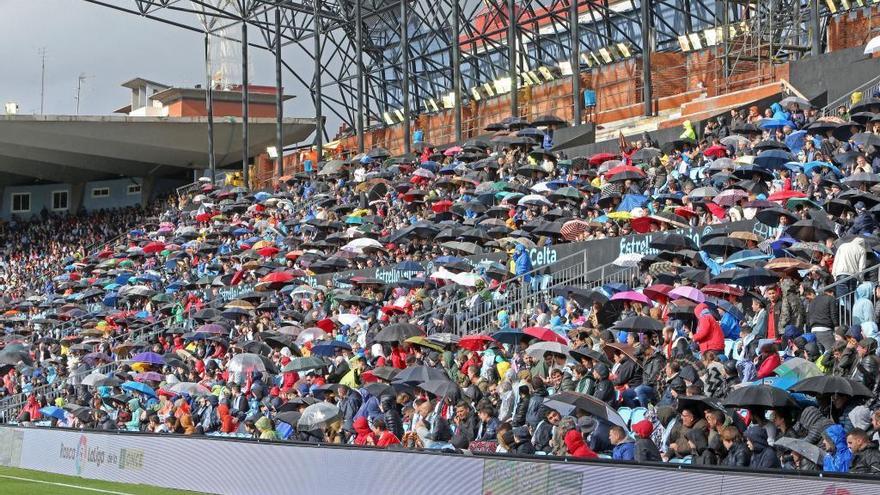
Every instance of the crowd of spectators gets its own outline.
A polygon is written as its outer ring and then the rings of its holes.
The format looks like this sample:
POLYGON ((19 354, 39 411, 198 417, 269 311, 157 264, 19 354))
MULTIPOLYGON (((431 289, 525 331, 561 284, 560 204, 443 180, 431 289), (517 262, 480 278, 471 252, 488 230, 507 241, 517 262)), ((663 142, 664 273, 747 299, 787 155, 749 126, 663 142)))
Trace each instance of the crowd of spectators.
POLYGON ((426 145, 419 156, 391 157, 380 148, 352 159, 323 162, 315 172, 282 178, 275 190, 254 192, 204 183, 196 192, 154 206, 149 216, 137 210, 9 224, 3 232, 6 340, 0 359, 4 394, 27 400, 14 417, 19 424, 192 435, 232 435, 274 440, 560 456, 875 474, 880 468, 877 340, 880 305, 875 303, 878 196, 872 191, 880 182, 880 99, 866 100, 842 117, 820 117, 806 102, 790 97, 762 112, 755 108, 712 121, 699 140, 690 122, 679 139, 659 146, 649 135, 621 145, 620 153, 565 159, 550 153, 553 123, 539 130, 515 118, 498 124, 494 136, 440 151, 426 145), (528 252, 538 246, 654 231, 650 252, 625 260, 639 273, 628 282, 552 288, 552 270, 539 273, 528 252), (464 299, 470 312, 498 307, 496 323, 466 335, 455 334, 453 302, 464 299), (514 316, 503 309, 510 284, 528 284, 532 276, 546 277, 534 290, 536 305, 514 316), (412 276, 390 283, 370 276, 317 277, 329 273, 391 265, 412 276), (724 227, 737 220, 755 220, 772 228, 770 237, 724 227), (714 235, 695 240, 674 230, 717 223, 714 235), (477 263, 475 254, 506 253, 505 263, 477 263), (119 232, 124 234, 107 245, 87 248, 119 232))

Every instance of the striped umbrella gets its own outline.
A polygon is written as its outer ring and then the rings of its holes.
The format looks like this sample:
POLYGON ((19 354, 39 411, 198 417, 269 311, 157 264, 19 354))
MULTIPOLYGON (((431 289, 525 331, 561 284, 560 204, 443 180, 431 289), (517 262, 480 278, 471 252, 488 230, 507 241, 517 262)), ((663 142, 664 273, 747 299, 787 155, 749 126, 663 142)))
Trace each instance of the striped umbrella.
POLYGON ((588 231, 590 224, 584 220, 575 219, 564 223, 560 229, 560 233, 565 240, 574 241, 583 234, 588 231))

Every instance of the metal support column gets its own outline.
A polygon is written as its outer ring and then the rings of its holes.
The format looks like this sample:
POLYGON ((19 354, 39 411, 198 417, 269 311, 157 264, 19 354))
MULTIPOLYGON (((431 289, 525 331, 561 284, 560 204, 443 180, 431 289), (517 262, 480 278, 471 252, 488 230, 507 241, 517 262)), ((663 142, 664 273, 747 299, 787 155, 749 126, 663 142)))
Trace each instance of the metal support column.
POLYGON ((461 7, 459 1, 453 1, 452 24, 452 32, 450 38, 450 43, 452 51, 452 58, 454 106, 453 112, 454 116, 455 140, 458 144, 463 140, 462 117, 462 87, 460 42, 459 44, 461 7))
POLYGON ((821 54, 820 25, 820 13, 819 0, 810 0, 810 17, 811 53, 813 56, 817 56, 821 54))
POLYGON ((216 162, 214 150, 214 133, 213 110, 213 78, 211 72, 209 35, 206 30, 204 38, 205 62, 206 88, 206 104, 207 116, 208 138, 208 161, 210 177, 212 184, 216 181, 216 162))
POLYGON ((313 170, 317 170, 317 162, 321 161, 323 156, 323 145, 324 123, 322 112, 322 71, 323 69, 321 61, 322 57, 322 49, 321 42, 323 37, 320 13, 322 8, 321 0, 314 0, 313 26, 314 34, 314 84, 313 93, 315 112, 316 125, 315 138, 315 147, 316 153, 313 165, 313 170))
POLYGON ((573 124, 576 126, 582 124, 582 103, 580 81, 580 46, 579 23, 578 0, 570 0, 569 20, 570 30, 570 62, 572 73, 572 93, 573 115, 573 124))
POLYGON ((517 27, 516 0, 508 0, 507 4, 509 20, 507 40, 508 48, 508 60, 509 64, 508 69, 511 84, 510 101, 511 117, 519 117, 518 102, 518 84, 517 61, 517 44, 518 40, 517 27))
POLYGON ((356 80, 357 103, 356 128, 358 153, 363 153, 365 149, 364 124, 364 115, 366 111, 364 107, 364 91, 363 50, 363 33, 362 0, 355 0, 356 40, 356 59, 357 63, 356 72, 357 82, 356 80))
POLYGON ((730 73, 729 60, 729 53, 730 17, 730 7, 729 0, 723 0, 722 5, 723 10, 722 15, 722 25, 723 27, 721 37, 722 61, 722 67, 723 71, 722 78, 726 83, 730 73))
POLYGON ((242 54, 242 184, 245 189, 250 189, 249 172, 249 135, 248 131, 249 117, 248 63, 248 55, 247 24, 246 19, 242 19, 242 32, 241 36, 242 54))
POLYGON ((275 67, 276 89, 276 145, 277 153, 276 176, 280 177, 284 174, 283 161, 284 148, 283 137, 283 101, 282 62, 282 31, 281 27, 282 23, 282 11, 281 7, 277 7, 275 11, 275 67))
POLYGON ((411 115, 409 97, 410 62, 409 55, 409 32, 408 28, 409 20, 409 9, 408 0, 401 0, 400 42, 401 56, 402 85, 401 88, 402 93, 403 131, 403 151, 405 155, 411 152, 411 115))
POLYGON ((651 69, 652 69, 651 58, 651 54, 653 47, 651 32, 652 28, 652 0, 641 0, 642 68, 643 98, 644 110, 644 114, 647 118, 653 116, 653 103, 651 69))

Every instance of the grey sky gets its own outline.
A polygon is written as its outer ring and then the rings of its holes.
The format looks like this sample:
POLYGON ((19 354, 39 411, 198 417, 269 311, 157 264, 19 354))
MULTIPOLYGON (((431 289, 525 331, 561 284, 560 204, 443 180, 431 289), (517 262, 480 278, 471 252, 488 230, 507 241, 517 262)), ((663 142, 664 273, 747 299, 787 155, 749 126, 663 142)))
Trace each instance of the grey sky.
MULTIPOLYGON (((128 103, 128 91, 119 84, 137 75, 168 84, 190 86, 204 82, 202 37, 196 33, 79 0, 0 0, 0 16, 3 20, 0 30, 0 103, 18 102, 21 113, 40 113, 40 47, 47 47, 45 114, 74 114, 77 76, 82 72, 87 76, 82 91, 79 114, 105 115, 128 103)), ((298 97, 284 107, 287 116, 307 117, 315 115, 309 95, 292 77, 284 77, 285 91, 298 97)), ((274 65, 272 56, 264 51, 252 49, 250 53, 252 63, 251 84, 274 85, 274 65)), ((308 59, 298 61, 293 47, 284 50, 286 59, 295 66, 311 67, 308 59)), ((109 0, 114 3, 131 8, 135 6, 134 0, 109 0)), ((254 28, 250 36, 256 40, 258 35, 254 28)))

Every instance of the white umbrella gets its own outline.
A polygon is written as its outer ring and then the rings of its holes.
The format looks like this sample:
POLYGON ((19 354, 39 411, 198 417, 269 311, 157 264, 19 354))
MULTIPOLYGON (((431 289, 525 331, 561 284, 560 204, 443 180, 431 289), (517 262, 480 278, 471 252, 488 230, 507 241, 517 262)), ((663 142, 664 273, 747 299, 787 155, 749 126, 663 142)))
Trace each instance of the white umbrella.
POLYGON ((868 55, 880 52, 880 36, 876 36, 869 41, 865 47, 864 54, 868 55))
POLYGON ((322 338, 326 335, 325 331, 317 327, 312 327, 304 330, 297 336, 295 343, 298 345, 303 345, 308 342, 314 340, 322 338))
POLYGON ((639 253, 625 253, 619 255, 612 263, 613 265, 621 267, 633 267, 637 266, 644 256, 643 254, 639 253))
POLYGON ((257 371, 266 372, 265 364, 259 355, 251 353, 242 353, 234 356, 229 362, 227 368, 230 372, 237 373, 242 372, 257 371))
POLYGON ((530 356, 536 359, 541 359, 547 351, 558 354, 567 355, 570 349, 569 347, 558 342, 553 342, 543 341, 534 344, 528 347, 525 352, 530 356))
POLYGON ((325 428, 326 426, 340 418, 340 412, 338 407, 327 402, 320 402, 309 406, 303 410, 297 425, 297 429, 305 431, 325 428))
POLYGON ((170 389, 170 391, 180 395, 184 393, 191 395, 196 396, 210 395, 211 391, 205 386, 201 384, 192 382, 181 382, 173 385, 170 389))
POLYGON ((366 237, 355 239, 346 244, 342 249, 353 251, 362 251, 366 248, 382 249, 383 247, 381 243, 377 240, 372 238, 366 237))
POLYGON ((552 206, 553 203, 543 196, 536 194, 531 194, 521 197, 517 203, 519 205, 543 205, 552 206))
POLYGON ((107 376, 101 373, 97 372, 93 372, 88 375, 81 381, 81 385, 90 386, 95 386, 95 383, 107 377, 107 376))

